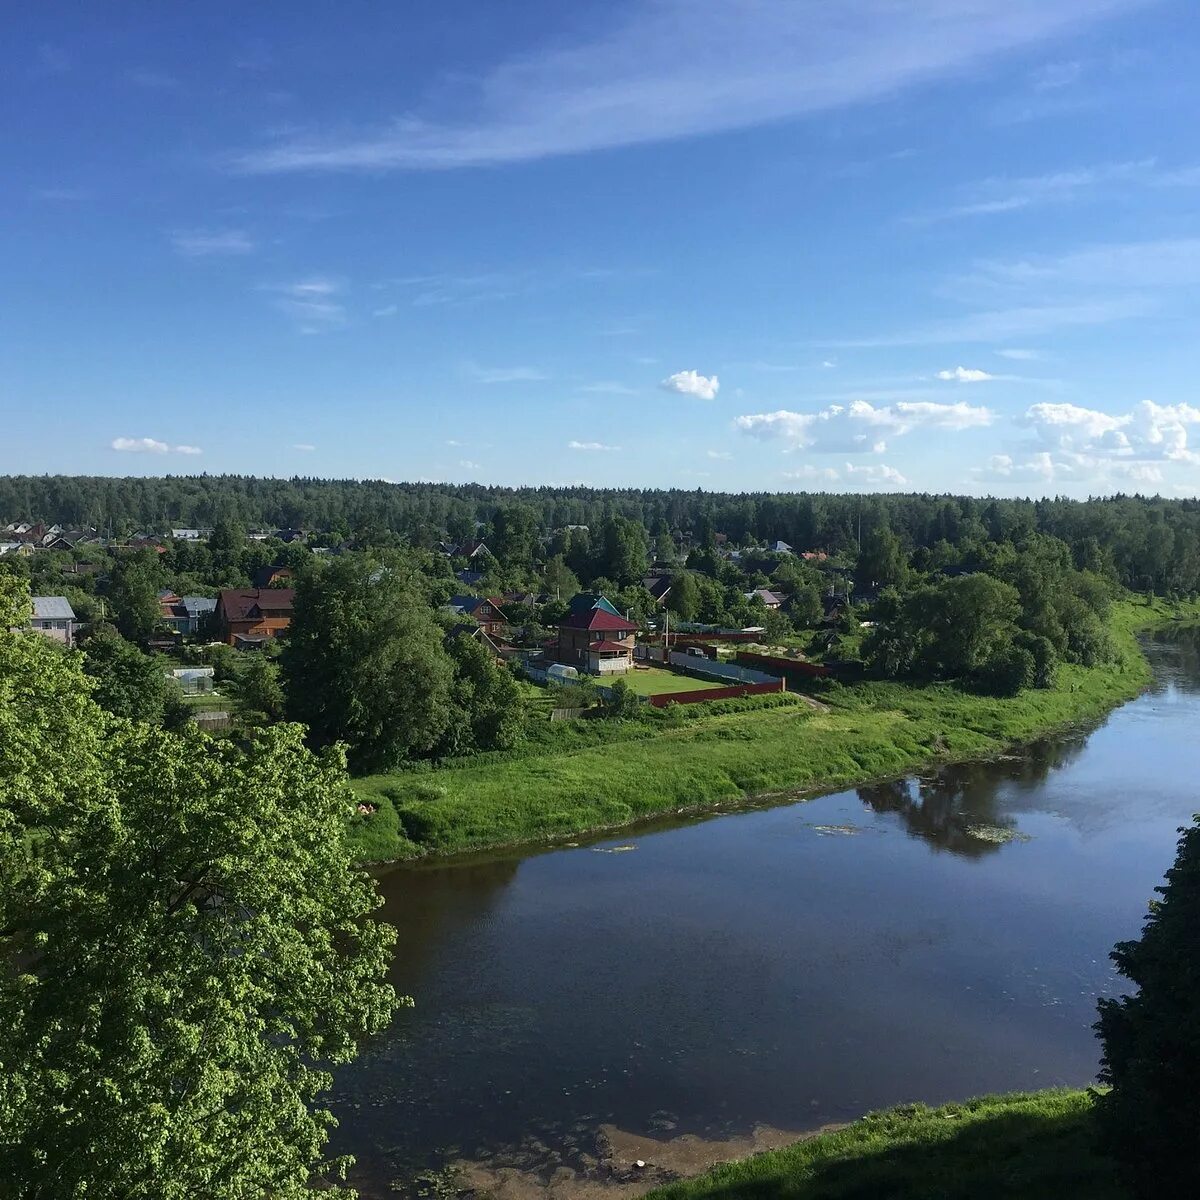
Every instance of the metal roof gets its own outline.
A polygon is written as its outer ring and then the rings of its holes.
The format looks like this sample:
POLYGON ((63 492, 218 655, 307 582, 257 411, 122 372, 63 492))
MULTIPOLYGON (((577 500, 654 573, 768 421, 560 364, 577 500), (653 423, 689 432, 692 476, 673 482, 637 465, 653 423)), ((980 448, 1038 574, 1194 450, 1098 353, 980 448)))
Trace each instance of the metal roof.
POLYGON ((35 619, 76 620, 75 615, 67 599, 62 596, 32 596, 33 614, 35 619))

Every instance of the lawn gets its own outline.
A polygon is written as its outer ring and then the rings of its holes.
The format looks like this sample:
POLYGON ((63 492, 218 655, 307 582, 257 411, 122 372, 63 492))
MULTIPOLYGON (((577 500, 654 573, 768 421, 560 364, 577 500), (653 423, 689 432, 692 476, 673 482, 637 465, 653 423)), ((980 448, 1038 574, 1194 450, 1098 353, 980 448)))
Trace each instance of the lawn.
POLYGON ((657 667, 635 668, 621 677, 633 692, 643 696, 721 688, 726 685, 719 683, 679 674, 657 667))
POLYGON ((1128 1194, 1115 1183, 1113 1163, 1098 1153, 1090 1094, 1085 1091, 1059 1089, 1038 1093, 988 1097, 934 1109, 909 1105, 869 1115, 843 1129, 804 1140, 786 1148, 719 1166, 707 1174, 650 1192, 654 1200, 784 1200, 931 1200, 1055 1200, 1078 1197, 1090 1200, 1118 1200, 1128 1194))

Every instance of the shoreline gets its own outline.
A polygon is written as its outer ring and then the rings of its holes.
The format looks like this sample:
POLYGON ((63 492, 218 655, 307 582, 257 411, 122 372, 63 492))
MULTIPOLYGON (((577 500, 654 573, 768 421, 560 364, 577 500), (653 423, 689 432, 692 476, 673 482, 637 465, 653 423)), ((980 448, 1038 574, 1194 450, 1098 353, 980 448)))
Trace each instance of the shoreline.
POLYGON ((712 717, 700 715, 653 738, 639 737, 574 751, 518 757, 511 761, 453 767, 352 781, 357 796, 377 804, 371 825, 390 825, 396 853, 382 857, 360 854, 359 864, 376 869, 473 861, 523 850, 539 852, 708 814, 776 806, 965 762, 983 762, 1009 755, 1042 740, 1091 726, 1143 692, 1152 679, 1149 664, 1136 639, 1139 633, 1200 622, 1200 603, 1116 601, 1109 624, 1116 650, 1115 661, 1090 668, 1064 666, 1055 688, 1007 699, 978 697, 946 685, 856 684, 841 690, 825 715, 799 704, 712 717), (613 796, 596 798, 591 776, 611 775, 613 796), (746 788, 738 781, 762 778, 765 786, 746 788), (823 754, 827 765, 816 775, 810 767, 823 754), (641 760, 622 773, 623 760, 641 760), (677 803, 688 791, 700 799, 677 803), (426 837, 423 843, 409 836, 414 829, 426 837))

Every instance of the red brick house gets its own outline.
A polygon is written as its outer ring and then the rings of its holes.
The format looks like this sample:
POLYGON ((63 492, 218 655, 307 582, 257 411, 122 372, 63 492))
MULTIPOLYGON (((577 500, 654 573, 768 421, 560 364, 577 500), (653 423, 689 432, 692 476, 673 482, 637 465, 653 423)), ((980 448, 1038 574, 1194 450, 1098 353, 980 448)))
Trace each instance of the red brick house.
POLYGON ((239 648, 254 648, 277 636, 290 626, 294 602, 294 588, 251 588, 247 589, 223 589, 219 595, 216 612, 223 637, 229 645, 239 648))
POLYGON ((451 597, 446 607, 459 615, 473 618, 489 637, 495 637, 503 634, 508 621, 497 599, 493 597, 479 597, 467 595, 457 595, 451 597))
POLYGON ((558 638, 554 656, 559 662, 593 674, 619 673, 632 669, 637 625, 620 616, 610 602, 602 597, 582 595, 571 601, 569 614, 558 627, 558 638))

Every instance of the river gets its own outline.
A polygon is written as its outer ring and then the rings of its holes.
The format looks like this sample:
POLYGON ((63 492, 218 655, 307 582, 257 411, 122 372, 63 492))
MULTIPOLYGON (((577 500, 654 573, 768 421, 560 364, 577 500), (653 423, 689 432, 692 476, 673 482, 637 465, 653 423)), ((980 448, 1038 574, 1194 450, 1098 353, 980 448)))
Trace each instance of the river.
POLYGON ((333 1108, 342 1121, 333 1146, 359 1156, 355 1179, 367 1197, 387 1195, 387 1180, 450 1159, 520 1163, 544 1177, 559 1163, 577 1167, 601 1124, 661 1137, 689 1132, 712 1138, 744 1133, 756 1125, 803 1131, 907 1100, 939 1102, 991 1091, 1085 1084, 1095 1077, 1099 1050, 1091 1029, 1097 998, 1120 989, 1107 955, 1115 941, 1137 934, 1153 891, 1173 857, 1178 828, 1200 807, 1200 639, 1179 631, 1146 641, 1157 679, 1152 689, 1095 728, 1037 743, 1011 759, 967 765, 798 802, 659 825, 580 846, 391 871, 381 879, 386 916, 400 931, 392 982, 417 1003, 336 1080, 333 1108))

